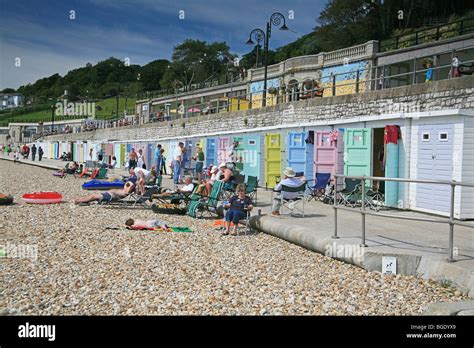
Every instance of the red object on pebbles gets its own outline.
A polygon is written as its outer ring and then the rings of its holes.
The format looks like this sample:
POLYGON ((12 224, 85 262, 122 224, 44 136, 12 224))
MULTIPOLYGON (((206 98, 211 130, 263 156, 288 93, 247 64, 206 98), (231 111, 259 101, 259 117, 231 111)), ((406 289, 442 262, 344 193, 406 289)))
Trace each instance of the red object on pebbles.
POLYGON ((59 203, 62 201, 63 197, 59 192, 35 192, 33 193, 27 193, 22 196, 23 200, 27 203, 34 204, 46 204, 59 203))

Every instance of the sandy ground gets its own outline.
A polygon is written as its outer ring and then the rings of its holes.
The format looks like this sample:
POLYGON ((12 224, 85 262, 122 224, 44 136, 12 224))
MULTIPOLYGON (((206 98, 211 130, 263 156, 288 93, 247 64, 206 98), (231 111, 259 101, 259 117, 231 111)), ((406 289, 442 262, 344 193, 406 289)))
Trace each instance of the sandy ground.
POLYGON ((80 187, 84 180, 69 176, 65 179, 53 177, 50 170, 0 160, 0 192, 14 195, 16 205, 0 206, 0 217, 1 244, 6 245, 7 255, 0 261, 3 280, 0 297, 0 310, 3 315, 51 314, 68 315, 215 314, 226 315, 263 314, 362 315, 407 315, 420 313, 428 303, 444 301, 449 302, 466 299, 457 292, 434 282, 409 276, 383 276, 315 253, 263 233, 237 236, 223 236, 210 225, 210 220, 196 220, 188 217, 154 214, 151 210, 137 209, 112 209, 99 206, 77 206, 70 203, 75 197, 89 194, 80 187), (160 218, 172 226, 191 226, 193 233, 178 233, 147 231, 133 231, 125 229, 124 222, 129 217, 144 219, 160 218), (68 203, 49 205, 30 205, 22 202, 21 195, 27 192, 51 190, 61 192, 68 203), (105 228, 117 225, 117 230, 105 228))

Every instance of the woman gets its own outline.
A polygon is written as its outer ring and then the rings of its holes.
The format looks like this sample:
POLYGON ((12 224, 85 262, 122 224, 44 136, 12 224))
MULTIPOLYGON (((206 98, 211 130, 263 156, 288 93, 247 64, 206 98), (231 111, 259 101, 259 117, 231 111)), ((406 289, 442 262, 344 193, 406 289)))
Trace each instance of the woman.
POLYGON ((193 160, 196 160, 196 171, 198 180, 198 184, 201 184, 202 182, 202 175, 204 163, 205 156, 201 146, 198 145, 196 154, 193 158, 193 160))
POLYGON ((236 194, 231 197, 227 203, 226 201, 223 208, 228 209, 225 218, 225 226, 226 230, 222 235, 227 235, 230 233, 232 235, 238 235, 238 225, 239 221, 247 217, 248 212, 253 209, 252 201, 250 197, 245 194, 246 190, 245 185, 239 184, 236 189, 236 194), (234 225, 233 233, 230 232, 231 221, 234 225))
POLYGON ((144 162, 143 155, 143 150, 141 149, 139 149, 138 154, 137 167, 140 168, 146 169, 146 166, 144 162))

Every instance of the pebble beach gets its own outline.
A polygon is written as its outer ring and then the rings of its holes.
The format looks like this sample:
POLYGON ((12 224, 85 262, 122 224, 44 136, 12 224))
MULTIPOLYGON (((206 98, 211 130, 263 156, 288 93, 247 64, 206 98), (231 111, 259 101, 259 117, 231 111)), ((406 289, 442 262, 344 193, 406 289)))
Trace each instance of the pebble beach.
POLYGON ((263 233, 242 234, 236 237, 224 236, 212 226, 212 220, 197 220, 186 216, 160 215, 145 209, 126 209, 73 205, 73 199, 90 193, 80 187, 85 180, 69 176, 64 179, 53 177, 51 170, 0 160, 0 193, 13 194, 15 205, 0 206, 1 244, 35 246, 36 258, 2 257, 1 264, 3 279, 0 297, 0 310, 2 315, 414 315, 422 313, 426 305, 436 302, 453 302, 467 299, 458 292, 435 282, 410 276, 384 276, 324 256, 263 233), (149 219, 156 218, 166 221, 169 226, 190 227, 194 232, 186 233, 126 230, 124 223, 127 218, 149 219), (66 202, 52 205, 33 205, 22 203, 21 194, 35 191, 57 191, 62 193, 66 202))

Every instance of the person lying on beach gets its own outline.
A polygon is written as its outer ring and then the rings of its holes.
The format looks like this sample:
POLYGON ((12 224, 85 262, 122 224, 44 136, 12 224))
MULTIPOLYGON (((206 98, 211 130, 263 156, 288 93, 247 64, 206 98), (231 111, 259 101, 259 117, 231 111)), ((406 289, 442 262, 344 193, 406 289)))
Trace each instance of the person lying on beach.
POLYGON ((192 192, 194 189, 194 185, 192 181, 192 177, 190 176, 185 176, 184 179, 185 182, 182 188, 180 190, 179 187, 176 191, 172 191, 168 189, 163 190, 159 193, 154 195, 154 197, 160 198, 172 196, 178 193, 188 194, 192 192))
POLYGON ((141 220, 129 218, 130 219, 127 219, 125 223, 127 227, 129 227, 133 229, 152 229, 159 228, 168 229, 168 227, 164 221, 156 219, 148 220, 141 220))
POLYGON ((126 197, 134 191, 135 186, 132 182, 128 182, 124 184, 124 189, 113 189, 100 193, 94 194, 84 197, 75 199, 74 203, 76 204, 94 202, 92 201, 105 202, 109 202, 120 199, 126 197))

